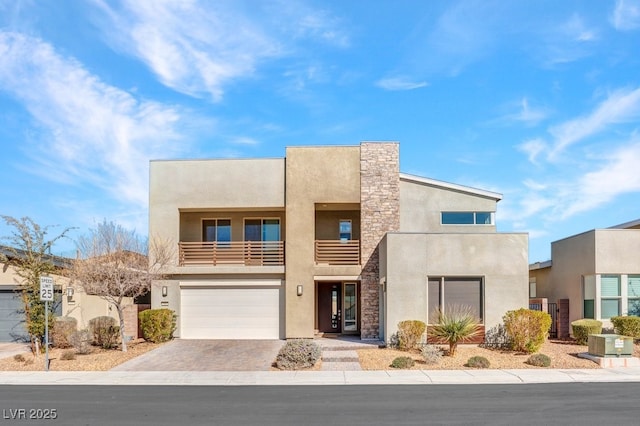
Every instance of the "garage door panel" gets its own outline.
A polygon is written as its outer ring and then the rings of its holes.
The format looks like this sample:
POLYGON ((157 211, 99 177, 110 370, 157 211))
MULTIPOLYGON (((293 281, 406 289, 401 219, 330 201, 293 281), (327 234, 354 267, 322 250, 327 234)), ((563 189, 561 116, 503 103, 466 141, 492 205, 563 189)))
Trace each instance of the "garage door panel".
POLYGON ((181 337, 187 339, 278 339, 280 327, 280 288, 182 288, 181 293, 181 337))
POLYGON ((22 301, 19 294, 12 291, 0 291, 0 342, 8 342, 18 340, 22 338, 27 338, 26 333, 26 328, 24 322, 24 314, 19 313, 19 310, 22 309, 22 301))

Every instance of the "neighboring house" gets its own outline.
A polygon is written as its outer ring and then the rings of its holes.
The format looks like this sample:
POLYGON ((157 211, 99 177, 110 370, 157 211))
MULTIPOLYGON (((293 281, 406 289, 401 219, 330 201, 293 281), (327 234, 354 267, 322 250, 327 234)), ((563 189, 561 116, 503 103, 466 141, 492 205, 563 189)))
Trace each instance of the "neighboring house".
POLYGON ((398 143, 364 142, 358 146, 287 147, 286 158, 152 161, 150 165, 150 237, 173 242, 178 248, 165 280, 153 282, 151 307, 173 309, 178 315, 176 335, 182 338, 245 339, 311 338, 318 333, 360 334, 363 339, 389 339, 397 330, 398 321, 413 319, 427 321, 437 305, 460 303, 471 305, 486 328, 500 324, 505 311, 527 306, 528 235, 496 233, 495 210, 501 194, 400 173, 398 143))
POLYGON ((603 321, 604 327, 611 327, 610 317, 622 315, 640 315, 640 219, 605 229, 595 229, 560 240, 551 243, 551 260, 530 265, 530 296, 536 298, 546 298, 550 301, 569 299, 569 321, 584 318, 593 318, 603 321))
MULTIPOLYGON (((70 286, 67 271, 73 261, 67 258, 51 255, 50 260, 56 268, 56 273, 52 275, 55 285, 55 300, 54 304, 56 315, 60 316, 64 315, 74 317, 78 322, 78 328, 86 328, 90 319, 100 316, 111 316, 117 319, 117 312, 104 300, 96 296, 86 294, 79 285, 70 286)), ((20 286, 16 283, 21 280, 17 274, 14 266, 7 262, 0 262, 0 342, 6 342, 28 340, 25 324, 25 316, 22 312, 24 307, 20 291, 20 286)), ((5 246, 0 246, 0 253, 9 258, 13 258, 14 254, 12 250, 5 246)), ((134 300, 128 297, 125 304, 132 305, 134 300)), ((137 330, 137 323, 132 323, 128 328, 135 326, 137 330)), ((18 255, 21 255, 21 251, 17 249, 18 255)), ((132 331, 132 335, 138 332, 132 331)))

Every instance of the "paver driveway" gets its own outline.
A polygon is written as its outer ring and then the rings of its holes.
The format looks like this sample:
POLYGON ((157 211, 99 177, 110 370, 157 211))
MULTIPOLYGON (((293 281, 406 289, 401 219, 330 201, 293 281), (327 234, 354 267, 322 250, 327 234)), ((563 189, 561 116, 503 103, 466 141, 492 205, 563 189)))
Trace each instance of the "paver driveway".
POLYGON ((176 339, 156 349, 124 363, 112 369, 118 371, 259 371, 269 370, 276 357, 278 352, 285 342, 284 340, 186 340, 176 339))

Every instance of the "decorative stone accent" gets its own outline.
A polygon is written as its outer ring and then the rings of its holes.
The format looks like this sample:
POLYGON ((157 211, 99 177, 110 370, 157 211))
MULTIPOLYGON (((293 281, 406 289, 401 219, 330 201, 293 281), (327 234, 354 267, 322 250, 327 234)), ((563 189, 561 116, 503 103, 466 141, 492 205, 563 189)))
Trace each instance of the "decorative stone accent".
POLYGON ((361 337, 367 339, 379 339, 379 295, 380 287, 378 246, 382 238, 387 232, 399 230, 400 223, 399 216, 400 203, 399 184, 399 143, 363 142, 360 148, 361 188, 361 262, 363 266, 361 274, 361 337))

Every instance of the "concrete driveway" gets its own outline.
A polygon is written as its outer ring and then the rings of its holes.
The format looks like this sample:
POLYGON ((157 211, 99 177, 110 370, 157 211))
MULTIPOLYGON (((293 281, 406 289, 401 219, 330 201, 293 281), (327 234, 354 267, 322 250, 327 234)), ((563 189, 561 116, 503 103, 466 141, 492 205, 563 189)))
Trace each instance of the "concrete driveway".
POLYGON ((8 343, 2 342, 0 345, 0 358, 7 358, 12 357, 17 354, 26 353, 24 352, 30 353, 30 348, 29 344, 25 343, 8 343))
POLYGON ((279 350, 284 344, 285 340, 186 340, 176 339, 158 348, 115 367, 113 371, 268 371, 275 359, 279 350))

